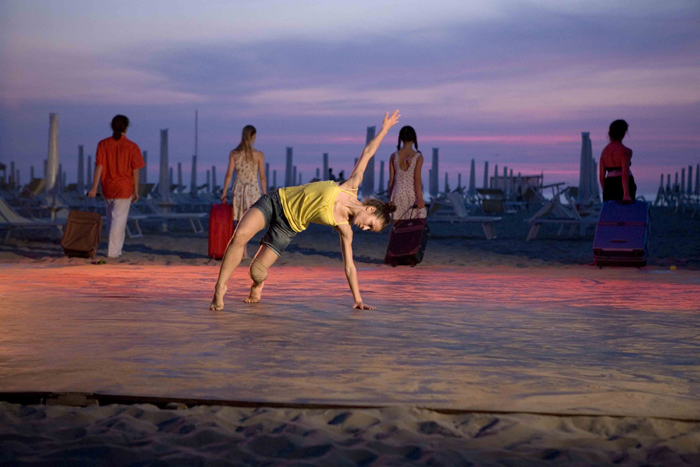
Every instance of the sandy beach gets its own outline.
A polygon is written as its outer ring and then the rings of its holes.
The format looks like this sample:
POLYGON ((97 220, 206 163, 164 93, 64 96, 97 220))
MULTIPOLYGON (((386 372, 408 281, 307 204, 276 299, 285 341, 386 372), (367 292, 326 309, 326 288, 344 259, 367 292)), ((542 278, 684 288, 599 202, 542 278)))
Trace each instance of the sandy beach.
POLYGON ((379 308, 373 312, 352 312, 335 232, 314 226, 297 238, 270 274, 263 301, 250 307, 240 303, 248 286, 247 268, 239 268, 233 276, 224 312, 209 312, 207 306, 219 263, 206 257, 206 234, 192 235, 183 227, 165 235, 147 227, 143 238, 127 240, 123 257, 98 266, 89 260, 64 258, 57 242, 48 238, 14 239, 0 247, 1 351, 0 387, 0 465, 80 463, 86 465, 160 463, 167 464, 266 465, 694 465, 700 462, 700 377, 697 356, 700 292, 700 220, 655 208, 648 267, 598 269, 592 265, 592 229, 586 237, 557 237, 555 228, 542 231, 539 239, 526 243, 526 212, 507 216, 496 226, 497 238, 487 242, 478 225, 434 225, 424 263, 413 269, 383 266, 386 234, 357 233, 355 251, 364 299, 379 308), (88 395, 26 399, 20 395, 47 393, 88 395), (109 395, 130 396, 128 404, 108 399, 109 395))
POLYGON ((10 465, 80 464, 85 465, 328 465, 346 466, 367 465, 558 465, 644 465, 655 466, 698 465, 699 461, 700 428, 697 423, 645 418, 561 417, 521 414, 445 414, 413 407, 377 409, 330 410, 198 406, 186 409, 160 409, 153 405, 115 405, 80 408, 61 406, 24 406, 0 402, 0 463, 10 465))
POLYGON ((538 0, 404 2, 282 1, 113 2, 0 0, 0 230, 0 467, 127 466, 461 467, 580 466, 700 466, 700 0, 595 2, 538 0), (229 267, 240 255, 245 240, 247 254, 233 273, 229 267), (415 222, 390 223, 426 216, 428 231, 415 222), (268 233, 267 247, 255 261, 261 238, 268 233), (244 224, 231 244, 234 218, 244 224), (223 274, 220 258, 231 245, 223 274))
MULTIPOLYGON (((498 265, 522 268, 546 266, 569 267, 593 264, 592 245, 594 229, 589 226, 586 236, 557 236, 558 226, 544 226, 537 239, 527 242, 528 225, 526 221, 535 211, 523 211, 504 216, 502 221, 495 224, 497 239, 487 241, 478 223, 431 223, 431 235, 424 260, 420 267, 441 266, 489 267, 498 265)), ((126 239, 123 257, 108 262, 118 264, 161 264, 214 265, 219 263, 207 257, 207 233, 193 234, 186 223, 175 225, 176 231, 163 234, 159 231, 160 223, 144 224, 146 234, 143 238, 126 239)), ((649 244, 649 268, 668 268, 675 265, 678 269, 700 270, 700 218, 690 219, 690 213, 674 213, 671 208, 652 208, 652 228, 649 244)), ((276 264, 298 266, 337 265, 341 259, 338 236, 333 230, 312 224, 303 234, 297 236, 276 264)), ((6 263, 49 263, 65 265, 90 263, 86 260, 65 258, 57 240, 51 241, 44 233, 28 233, 32 241, 14 238, 6 245, 0 244, 0 261, 6 263)), ((387 242, 387 233, 356 232, 353 246, 356 263, 368 265, 383 264, 387 242)), ((251 256, 256 252, 257 242, 251 242, 248 249, 251 256)), ((106 253, 106 242, 103 235, 100 251, 103 258, 106 253)))

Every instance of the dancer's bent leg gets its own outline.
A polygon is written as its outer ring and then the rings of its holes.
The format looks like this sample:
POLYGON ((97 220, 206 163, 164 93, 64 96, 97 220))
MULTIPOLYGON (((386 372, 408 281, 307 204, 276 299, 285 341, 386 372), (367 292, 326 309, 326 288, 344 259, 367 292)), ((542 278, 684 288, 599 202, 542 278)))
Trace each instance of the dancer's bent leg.
POLYGON ((222 310, 224 306, 223 298, 227 289, 226 284, 231 275, 242 259, 243 249, 253 236, 265 227, 265 219, 263 214, 258 208, 252 208, 248 210, 240 221, 229 243, 223 258, 217 282, 215 288, 215 293, 210 306, 210 310, 222 310))
MULTIPOLYGON (((248 250, 248 244, 244 245, 243 250, 242 259, 244 260, 249 259, 248 250)), ((234 221, 234 229, 236 228, 239 223, 239 221, 234 221)))
POLYGON ((250 275, 252 282, 250 293, 248 297, 242 301, 246 303, 255 303, 260 300, 265 280, 266 280, 269 269, 279 257, 276 252, 266 245, 262 245, 258 251, 250 266, 250 275))

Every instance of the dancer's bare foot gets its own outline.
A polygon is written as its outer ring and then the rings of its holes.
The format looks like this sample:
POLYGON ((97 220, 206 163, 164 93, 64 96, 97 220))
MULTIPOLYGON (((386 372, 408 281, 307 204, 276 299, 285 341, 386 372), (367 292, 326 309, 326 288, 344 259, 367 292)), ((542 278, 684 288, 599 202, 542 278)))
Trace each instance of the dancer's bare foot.
POLYGON ((256 303, 260 301, 262 292, 264 286, 264 282, 263 282, 256 286, 255 284, 251 285, 250 295, 242 301, 248 303, 256 303))
POLYGON ((223 300, 225 293, 226 295, 227 287, 225 284, 222 288, 215 287, 215 293, 210 305, 210 310, 215 311, 221 311, 224 307, 224 302, 223 300))

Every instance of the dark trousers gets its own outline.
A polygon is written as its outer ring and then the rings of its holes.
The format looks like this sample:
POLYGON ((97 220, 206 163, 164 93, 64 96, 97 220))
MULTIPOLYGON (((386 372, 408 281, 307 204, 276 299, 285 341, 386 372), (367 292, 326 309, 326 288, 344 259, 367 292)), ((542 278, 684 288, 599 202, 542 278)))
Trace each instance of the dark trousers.
MULTIPOLYGON (((606 177, 604 182, 603 193, 603 201, 616 200, 623 200, 624 194, 621 176, 616 176, 614 177, 606 177)), ((635 200, 636 196, 637 187, 634 180, 634 176, 629 175, 628 187, 631 200, 635 200)))

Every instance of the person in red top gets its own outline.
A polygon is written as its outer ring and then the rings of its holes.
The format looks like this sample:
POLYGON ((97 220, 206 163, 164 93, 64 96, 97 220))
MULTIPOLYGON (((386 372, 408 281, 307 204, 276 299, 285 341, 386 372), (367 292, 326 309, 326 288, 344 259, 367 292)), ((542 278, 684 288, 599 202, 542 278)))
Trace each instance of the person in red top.
POLYGON ((126 133, 129 123, 128 117, 121 115, 117 115, 112 119, 111 126, 114 136, 104 139, 98 143, 96 154, 96 163, 92 188, 88 193, 88 197, 95 197, 99 183, 102 182, 103 195, 106 204, 107 222, 107 228, 109 233, 108 252, 108 257, 115 258, 121 256, 124 240, 127 220, 131 203, 139 199, 138 191, 140 180, 140 171, 145 165, 139 146, 126 138, 126 133))
POLYGON ((610 143, 603 149, 599 164, 599 173, 600 183, 603 190, 603 201, 618 200, 631 202, 635 200, 637 187, 630 169, 631 164, 632 150, 622 144, 622 140, 627 133, 628 129, 628 123, 624 120, 617 120, 612 122, 609 128, 609 135, 610 143))

